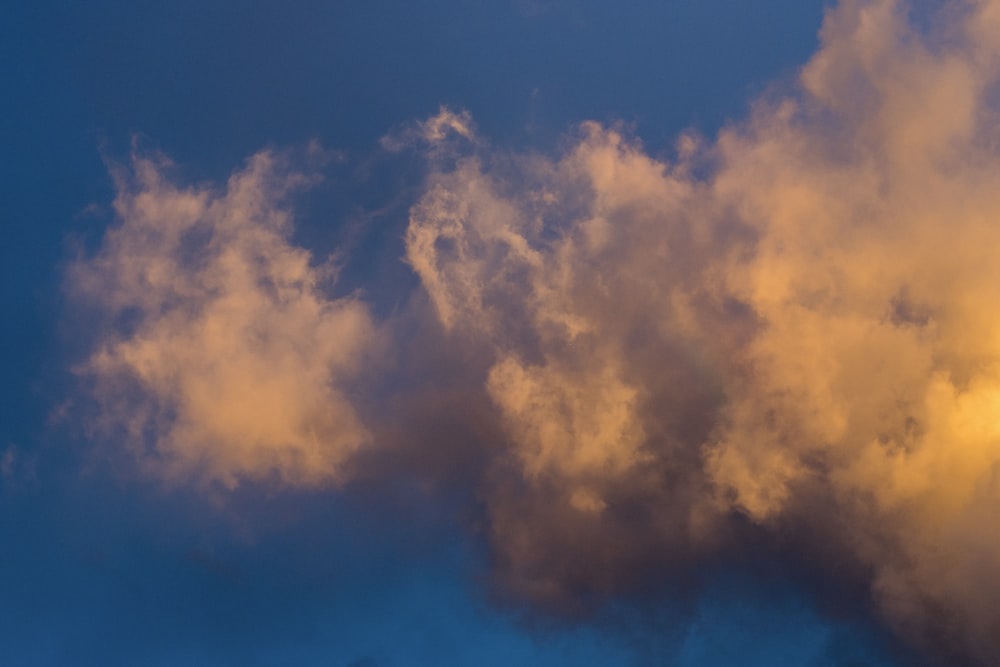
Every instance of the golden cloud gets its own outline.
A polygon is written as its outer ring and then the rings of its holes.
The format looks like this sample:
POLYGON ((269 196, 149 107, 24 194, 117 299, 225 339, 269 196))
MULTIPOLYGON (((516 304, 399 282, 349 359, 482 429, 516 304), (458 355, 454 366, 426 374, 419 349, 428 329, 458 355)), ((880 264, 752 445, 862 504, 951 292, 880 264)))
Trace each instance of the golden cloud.
MULTIPOLYGON (((915 29, 902 2, 846 0, 827 14, 818 51, 803 69, 795 90, 758 101, 747 121, 725 128, 712 143, 682 136, 673 159, 655 158, 622 130, 585 122, 562 154, 553 158, 496 151, 478 137, 469 114, 446 110, 382 143, 393 152, 421 144, 430 164, 425 190, 410 211, 404 250, 438 326, 405 353, 445 361, 421 373, 460 373, 478 395, 419 402, 448 407, 447 423, 493 418, 501 428, 464 428, 501 441, 429 442, 385 410, 378 421, 412 437, 407 447, 446 469, 463 446, 486 452, 478 478, 499 578, 520 596, 551 604, 637 590, 659 573, 684 570, 703 556, 745 550, 746 522, 774 540, 799 539, 802 554, 847 553, 890 623, 913 641, 986 665, 1000 658, 1000 345, 1000 0, 962 0, 943 5, 932 30, 915 29)), ((116 323, 84 366, 107 422, 124 431, 146 464, 168 476, 197 475, 225 483, 277 474, 291 485, 331 482, 371 439, 348 392, 380 332, 359 299, 326 296, 324 271, 289 241, 290 215, 281 202, 301 181, 273 153, 261 153, 222 190, 173 186, 157 159, 136 158, 132 177, 119 179, 115 225, 99 252, 72 267, 72 288, 116 323)))
POLYGON ((124 431, 143 465, 168 478, 196 477, 234 486, 241 478, 258 479, 276 476, 290 483, 314 484, 338 479, 342 462, 370 437, 347 396, 346 383, 359 372, 376 336, 366 306, 353 297, 329 298, 326 293, 333 271, 314 265, 308 252, 289 243, 292 219, 282 203, 291 190, 305 185, 306 177, 289 171, 281 156, 264 151, 251 158, 246 169, 233 175, 224 190, 208 187, 182 188, 171 183, 166 174, 169 165, 161 158, 135 156, 130 170, 119 170, 115 208, 119 222, 107 232, 99 253, 75 263, 70 272, 70 290, 114 324, 79 371, 93 383, 95 396, 102 406, 102 425, 124 431))
POLYGON ((489 362, 483 383, 503 423, 525 479, 541 501, 576 509, 592 518, 559 520, 592 522, 569 536, 532 525, 548 515, 503 491, 495 492, 496 544, 516 577, 533 577, 524 590, 546 590, 581 574, 580 554, 619 552, 628 563, 628 545, 607 546, 616 507, 637 503, 672 517, 646 530, 671 529, 670 539, 696 550, 728 513, 740 512, 768 530, 804 521, 830 524, 828 534, 871 570, 874 595, 893 622, 912 637, 953 637, 966 655, 987 664, 1000 659, 1000 587, 1000 489, 1000 316, 993 304, 1000 303, 1000 85, 1000 2, 986 1, 949 3, 930 34, 912 27, 899 1, 846 1, 827 15, 819 51, 804 68, 795 93, 759 101, 747 122, 725 128, 710 146, 682 137, 675 160, 654 159, 620 131, 585 123, 572 148, 556 160, 481 150, 433 173, 407 230, 408 261, 420 277, 447 335, 477 347, 489 362), (516 500, 524 526, 509 521, 516 500))

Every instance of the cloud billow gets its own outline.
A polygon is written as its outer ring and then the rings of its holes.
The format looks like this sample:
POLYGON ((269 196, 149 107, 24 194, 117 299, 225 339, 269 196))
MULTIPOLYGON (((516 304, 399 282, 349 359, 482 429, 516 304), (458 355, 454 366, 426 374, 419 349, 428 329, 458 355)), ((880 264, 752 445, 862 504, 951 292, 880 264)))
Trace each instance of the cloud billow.
MULTIPOLYGON (((1000 528, 1000 319, 993 304, 1000 302, 1000 137, 997 133, 1000 1, 948 2, 930 34, 912 27, 903 2, 846 0, 827 14, 819 50, 804 68, 794 92, 758 99, 746 121, 724 128, 713 142, 681 136, 674 159, 654 158, 622 129, 585 122, 557 156, 506 153, 478 137, 469 114, 447 111, 383 143, 395 153, 413 145, 428 155, 428 175, 405 232, 405 260, 418 276, 435 333, 421 344, 474 361, 462 367, 476 389, 467 412, 450 399, 447 420, 479 419, 485 402, 499 427, 498 442, 462 442, 488 453, 475 477, 498 582, 517 598, 559 609, 642 589, 649 579, 693 572, 704 558, 740 558, 763 536, 807 554, 835 553, 851 565, 821 572, 823 577, 861 577, 888 625, 929 654, 980 665, 1000 661, 1000 528)), ((288 212, 276 204, 295 181, 264 152, 223 191, 173 187, 156 161, 138 159, 133 180, 118 186, 118 218, 100 253, 73 267, 76 290, 114 317, 129 313, 130 327, 114 329, 84 366, 108 421, 142 444, 166 474, 208 476, 228 483, 274 474, 292 485, 334 481, 353 455, 386 447, 359 415, 374 415, 382 426, 413 419, 352 397, 347 386, 366 366, 375 333, 398 322, 374 323, 360 299, 324 296, 321 270, 288 241, 288 212)), ((440 447, 414 433, 406 448, 440 447)))
POLYGON ((246 169, 233 175, 223 191, 207 187, 180 188, 169 181, 164 158, 135 156, 130 171, 120 170, 115 203, 119 224, 108 231, 100 252, 71 266, 69 290, 112 324, 93 354, 79 369, 102 408, 96 427, 114 431, 131 444, 141 465, 172 479, 197 478, 234 486, 240 478, 263 479, 276 475, 291 484, 317 484, 337 480, 342 463, 369 437, 346 393, 345 383, 359 373, 377 336, 366 306, 354 297, 328 298, 322 286, 332 278, 331 268, 313 265, 308 252, 290 244, 291 218, 282 203, 291 190, 305 186, 307 178, 290 170, 281 156, 265 152, 253 156, 246 169))
MULTIPOLYGON (((421 277, 445 329, 469 332, 493 363, 483 383, 501 416, 524 475, 546 499, 550 511, 537 513, 520 499, 517 520, 495 522, 496 542, 518 579, 530 572, 536 588, 550 587, 594 553, 606 556, 593 580, 615 578, 604 569, 631 543, 613 541, 615 508, 645 501, 651 518, 640 533, 669 532, 669 541, 697 550, 713 543, 723 517, 737 511, 770 530, 793 530, 800 522, 829 522, 823 539, 834 540, 872 572, 873 595, 892 622, 911 638, 933 636, 986 664, 1000 656, 1000 619, 993 606, 1000 539, 995 527, 1000 459, 998 326, 989 304, 996 302, 1000 165, 995 128, 1000 4, 987 2, 952 4, 939 34, 923 35, 910 26, 900 2, 846 2, 828 14, 819 51, 804 68, 796 95, 759 100, 747 122, 726 128, 710 146, 683 137, 675 161, 655 160, 617 130, 586 124, 572 148, 555 161, 525 157, 516 171, 480 155, 430 179, 427 193, 414 209, 408 234, 408 260, 421 277), (591 522, 552 553, 561 532, 531 525, 543 515, 563 526, 591 522)), ((506 518, 503 500, 493 510, 506 518)))

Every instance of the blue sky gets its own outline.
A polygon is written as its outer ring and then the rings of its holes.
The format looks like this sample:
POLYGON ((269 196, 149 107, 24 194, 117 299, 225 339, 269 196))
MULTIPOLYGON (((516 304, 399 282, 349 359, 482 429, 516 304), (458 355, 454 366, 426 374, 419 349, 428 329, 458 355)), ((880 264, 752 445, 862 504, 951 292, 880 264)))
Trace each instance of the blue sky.
POLYGON ((373 2, 43 1, 6 6, 0 19, 2 187, 3 416, 0 436, 0 664, 21 665, 806 665, 987 664, 1000 650, 988 635, 997 618, 975 583, 995 572, 1000 539, 982 527, 994 508, 996 449, 992 320, 969 302, 991 299, 988 219, 996 209, 986 184, 1000 161, 987 128, 997 103, 988 34, 997 2, 919 3, 910 19, 899 2, 817 1, 378 0, 373 2), (973 269, 939 260, 937 232, 949 210, 959 221, 951 254, 973 269), (937 10, 969 9, 974 17, 935 34, 937 10), (947 483, 925 472, 948 468, 947 483))

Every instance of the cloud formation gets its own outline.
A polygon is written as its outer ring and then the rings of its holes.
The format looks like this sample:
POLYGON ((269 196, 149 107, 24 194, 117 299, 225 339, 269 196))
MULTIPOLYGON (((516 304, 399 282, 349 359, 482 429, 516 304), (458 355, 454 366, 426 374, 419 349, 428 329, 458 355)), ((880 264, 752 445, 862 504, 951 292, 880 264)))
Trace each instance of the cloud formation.
MULTIPOLYGON (((489 436, 446 447, 405 428, 410 417, 347 399, 378 329, 359 299, 326 297, 323 271, 288 240, 290 215, 280 202, 301 181, 272 153, 261 153, 222 190, 172 186, 157 160, 136 158, 132 177, 118 179, 118 218, 99 253, 72 268, 73 288, 109 316, 114 326, 85 366, 107 421, 123 431, 147 463, 172 476, 195 474, 228 483, 275 474, 292 485, 332 481, 370 437, 358 414, 378 413, 380 424, 412 436, 405 446, 447 470, 461 446, 487 452, 474 474, 498 581, 517 598, 565 611, 684 575, 705 557, 738 559, 763 539, 816 559, 821 576, 861 578, 890 626, 935 659, 994 665, 1000 658, 1000 527, 1000 319, 993 305, 1000 300, 1000 133, 1000 1, 965 0, 942 4, 930 30, 914 28, 903 2, 846 0, 827 14, 819 50, 803 69, 795 90, 758 99, 746 121, 724 128, 714 142, 682 135, 671 159, 652 156, 622 129, 584 122, 558 157, 504 152, 478 137, 470 115, 447 110, 382 142, 393 153, 418 144, 429 160, 426 188, 409 213, 404 257, 419 278, 436 328, 428 357, 458 359, 421 372, 462 373, 471 395, 420 404, 447 406, 446 422, 493 419, 500 429, 464 429, 489 436)), ((416 394, 442 386, 407 379, 416 394)))
POLYGON ((526 591, 570 589, 614 578, 645 549, 700 549, 734 511, 770 531, 783 532, 813 521, 830 527, 822 533, 872 572, 872 593, 890 620, 909 637, 987 664, 1000 658, 1000 616, 996 608, 1000 536, 991 517, 1000 509, 1000 323, 991 306, 1000 296, 997 95, 1000 3, 982 1, 945 4, 931 34, 913 28, 902 3, 846 1, 827 15, 819 51, 803 69, 798 91, 758 101, 747 121, 724 129, 711 145, 682 136, 675 160, 654 159, 619 130, 586 123, 570 149, 556 160, 483 151, 433 175, 409 222, 408 255, 449 335, 474 341, 491 362, 483 384, 501 417, 528 491, 494 493, 495 544, 526 591), (621 539, 624 507, 648 513, 636 534, 621 539))
POLYGON ((71 266, 69 290, 104 317, 109 325, 95 352, 81 368, 103 410, 98 425, 130 443, 141 464, 167 478, 213 480, 231 488, 240 478, 261 479, 276 476, 292 484, 314 484, 336 480, 345 459, 367 441, 368 434, 348 396, 347 383, 360 372, 377 336, 365 304, 352 297, 330 298, 326 292, 334 276, 333 265, 315 265, 308 252, 289 243, 293 220, 284 203, 290 192, 309 183, 306 176, 291 171, 283 156, 261 151, 221 189, 208 186, 181 187, 169 181, 169 165, 164 158, 135 155, 129 168, 117 169, 115 210, 119 222, 107 231, 100 252, 71 266))

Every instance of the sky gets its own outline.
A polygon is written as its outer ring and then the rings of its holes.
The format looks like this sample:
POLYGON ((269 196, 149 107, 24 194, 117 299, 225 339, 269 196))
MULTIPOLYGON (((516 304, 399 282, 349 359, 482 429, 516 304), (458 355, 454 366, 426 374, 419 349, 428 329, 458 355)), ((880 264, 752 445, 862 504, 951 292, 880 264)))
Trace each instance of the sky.
POLYGON ((1000 261, 1000 0, 663 0, 456 0, 347 2, 42 0, 3 7, 0 199, 3 384, 0 393, 0 663, 16 665, 624 665, 982 666, 1000 663, 1000 472, 1000 261))

